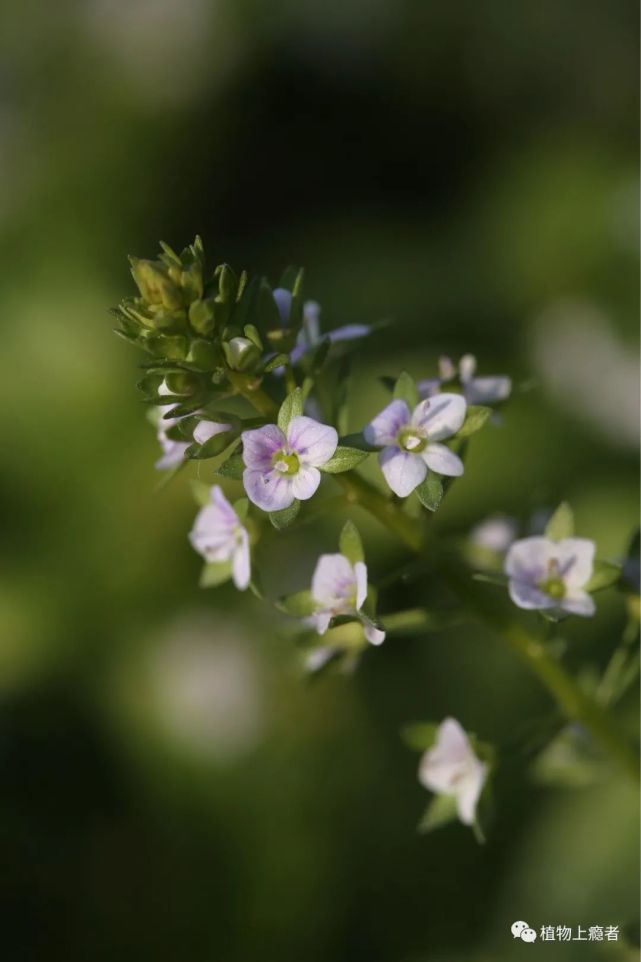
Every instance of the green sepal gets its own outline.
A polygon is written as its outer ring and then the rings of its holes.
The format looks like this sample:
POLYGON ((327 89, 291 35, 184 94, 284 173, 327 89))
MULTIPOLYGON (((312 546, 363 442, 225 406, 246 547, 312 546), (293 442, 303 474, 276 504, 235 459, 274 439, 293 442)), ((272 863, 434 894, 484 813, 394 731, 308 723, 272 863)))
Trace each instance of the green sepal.
POLYGON ((414 380, 407 372, 402 372, 396 381, 394 386, 393 395, 394 399, 399 399, 405 402, 411 411, 416 407, 419 401, 418 389, 414 380))
POLYGON ((492 584, 502 587, 506 586, 508 582, 508 577, 499 573, 479 572, 474 572, 472 577, 475 581, 492 584))
POLYGON ((428 804, 420 821, 417 827, 417 831, 422 834, 428 833, 458 819, 457 803, 457 799, 455 795, 438 794, 433 797, 428 804))
POLYGON ((588 582, 585 586, 585 590, 589 592, 595 592, 609 587, 615 584, 620 578, 622 569, 620 565, 603 560, 597 559, 594 562, 592 575, 588 582))
POLYGON ((296 498, 289 507, 276 512, 269 512, 269 519, 271 523, 277 530, 281 530, 290 526, 296 518, 300 509, 300 502, 296 498))
POLYGON ((319 468, 324 472, 331 474, 338 474, 350 470, 358 465, 369 456, 369 452, 340 445, 338 445, 332 458, 319 468))
POLYGON ((278 609, 290 615, 297 617, 306 617, 312 614, 315 610, 317 606, 309 589, 306 589, 290 595, 280 598, 276 605, 278 609))
POLYGON ((456 435, 457 438, 462 438, 470 436, 478 431, 485 425, 492 413, 491 408, 485 406, 475 405, 468 405, 467 408, 465 421, 456 435))
POLYGON ((430 511, 435 512, 440 505, 443 497, 444 490, 442 477, 429 470, 426 478, 415 490, 418 498, 421 504, 430 511))
POLYGON ((263 373, 269 373, 277 368, 287 365, 289 362, 289 355, 287 354, 279 353, 268 361, 263 368, 263 373))
POLYGON ((231 577, 232 565, 230 560, 223 562, 214 562, 206 563, 203 568, 199 580, 199 587, 204 588, 215 587, 224 583, 231 577))
POLYGON ((234 453, 216 468, 215 473, 219 476, 228 478, 234 480, 242 480, 243 472, 245 467, 241 453, 234 453))
POLYGON ((245 521, 247 517, 249 508, 249 500, 243 497, 235 501, 232 506, 237 516, 241 522, 245 521))
POLYGON ((418 722, 405 725, 401 730, 401 738, 408 747, 413 750, 422 752, 431 748, 435 743, 439 727, 439 724, 428 722, 418 722))
POLYGON ((278 426, 283 433, 286 433, 290 422, 296 416, 302 415, 304 404, 304 397, 301 388, 297 388, 285 398, 278 412, 277 421, 278 426))
POLYGON ((548 521, 545 528, 545 536, 550 539, 556 541, 572 537, 574 533, 574 518, 572 510, 570 506, 567 502, 562 502, 555 511, 548 521))
POLYGON ((211 504, 211 487, 203 482, 196 479, 190 479, 189 483, 191 488, 192 493, 196 502, 201 508, 211 504))
POLYGON ((364 560, 364 552, 361 537, 356 527, 351 520, 348 520, 342 528, 339 538, 339 550, 348 560, 353 565, 364 560))

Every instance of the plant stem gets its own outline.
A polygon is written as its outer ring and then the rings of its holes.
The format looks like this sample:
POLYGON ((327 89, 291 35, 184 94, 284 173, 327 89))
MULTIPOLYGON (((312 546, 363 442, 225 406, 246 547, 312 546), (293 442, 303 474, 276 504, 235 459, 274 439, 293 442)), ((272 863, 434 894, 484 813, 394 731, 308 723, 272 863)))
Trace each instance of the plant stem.
POLYGON ((422 525, 409 517, 395 504, 387 498, 368 482, 353 471, 334 475, 335 480, 343 487, 347 501, 351 503, 357 503, 366 509, 377 519, 405 543, 414 552, 419 553, 423 547, 422 525))

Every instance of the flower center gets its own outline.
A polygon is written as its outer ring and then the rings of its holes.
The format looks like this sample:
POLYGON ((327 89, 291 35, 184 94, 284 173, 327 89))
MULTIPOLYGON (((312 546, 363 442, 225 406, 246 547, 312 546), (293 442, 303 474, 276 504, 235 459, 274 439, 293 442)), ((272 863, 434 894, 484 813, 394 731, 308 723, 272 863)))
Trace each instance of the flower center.
POLYGON ((551 559, 548 564, 548 576, 537 584, 540 590, 549 596, 556 599, 562 599, 566 593, 566 586, 560 571, 557 559, 551 559))
POLYGON ((410 453, 419 453, 423 451, 427 444, 427 440, 415 428, 409 427, 405 427, 399 433, 397 439, 399 446, 410 453))
POLYGON ((284 450, 279 450, 272 456, 272 464, 276 471, 284 475, 292 476, 298 472, 300 464, 297 453, 289 453, 284 450))

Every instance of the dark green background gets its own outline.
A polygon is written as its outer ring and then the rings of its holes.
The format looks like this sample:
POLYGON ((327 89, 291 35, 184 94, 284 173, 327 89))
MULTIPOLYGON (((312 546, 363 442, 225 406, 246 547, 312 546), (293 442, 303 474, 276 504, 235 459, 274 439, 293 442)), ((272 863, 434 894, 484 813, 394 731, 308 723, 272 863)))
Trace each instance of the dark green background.
MULTIPOLYGON (((202 232, 210 257, 277 277, 285 263, 303 263, 327 326, 387 318, 394 323, 360 346, 353 393, 355 430, 375 413, 386 397, 374 378, 408 367, 418 377, 433 374, 439 353, 477 352, 483 373, 511 373, 520 386, 500 428, 485 431, 437 523, 460 533, 497 509, 520 517, 569 497, 582 535, 597 539, 603 557, 620 557, 637 515, 638 318, 637 145, 637 9, 628 0, 542 0, 538 3, 363 0, 272 0, 100 0, 48 3, 29 1, 0 11, 0 299, 2 330, 0 661, 0 944, 3 957, 20 962, 133 962, 195 959, 216 962, 457 962, 532 958, 633 959, 619 946, 513 943, 510 923, 589 925, 633 922, 638 904, 637 794, 614 769, 583 790, 537 787, 519 766, 504 770, 496 785, 497 822, 485 849, 458 825, 421 838, 414 831, 427 797, 416 781, 417 758, 398 739, 405 721, 453 714, 482 737, 499 741, 552 706, 545 693, 485 630, 469 628, 389 643, 367 655, 357 675, 301 685, 289 630, 249 597, 197 590, 198 561, 185 540, 195 510, 184 478, 154 495, 156 443, 134 388, 138 358, 112 334, 107 308, 131 290, 125 254, 153 255, 159 237, 178 247, 202 232)), ((303 586, 318 552, 336 550, 333 528, 285 535, 266 552, 274 591, 303 586)), ((570 665, 604 665, 624 625, 620 598, 608 591, 594 620, 568 627, 570 665)), ((383 531, 359 515, 373 575, 383 575, 402 557, 383 531)), ((634 730, 637 709, 629 698, 620 717, 634 730)))

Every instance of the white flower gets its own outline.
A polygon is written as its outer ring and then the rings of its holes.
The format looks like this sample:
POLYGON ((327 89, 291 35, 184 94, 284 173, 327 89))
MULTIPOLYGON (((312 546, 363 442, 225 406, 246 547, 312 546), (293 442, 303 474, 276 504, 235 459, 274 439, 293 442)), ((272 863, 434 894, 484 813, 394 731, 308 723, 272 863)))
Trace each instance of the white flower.
POLYGON ((360 611, 367 597, 367 568, 364 562, 358 561, 354 565, 341 553, 323 555, 319 558, 312 578, 311 593, 317 608, 310 617, 310 623, 314 625, 319 635, 325 634, 333 617, 344 615, 358 616, 363 626, 365 636, 371 644, 378 645, 385 640, 385 632, 377 628, 374 623, 360 611))
POLYGON ((250 580, 250 554, 248 533, 222 491, 217 485, 210 490, 211 503, 201 509, 197 516, 192 530, 189 535, 190 542, 196 551, 208 562, 231 562, 233 582, 238 590, 246 590, 250 580))
POLYGON ((428 468, 437 473, 449 476, 459 476, 463 474, 463 463, 457 455, 439 441, 451 437, 461 428, 466 416, 466 401, 460 394, 441 394, 433 398, 424 400, 411 412, 406 402, 398 399, 392 401, 364 430, 363 435, 368 443, 377 446, 384 446, 379 455, 379 463, 388 484, 392 491, 400 497, 406 497, 426 479, 428 468))
POLYGON ((487 775, 487 765, 478 759, 463 728, 454 718, 446 718, 439 727, 435 745, 422 756, 419 767, 419 780, 424 787, 433 792, 456 797, 458 816, 462 823, 469 825, 474 823, 476 816, 476 809, 487 775))
POLYGON ((444 356, 439 359, 439 377, 426 379, 418 383, 419 394, 423 397, 430 397, 440 392, 443 385, 452 382, 458 376, 463 395, 468 404, 488 405, 508 398, 511 392, 512 384, 511 379, 507 376, 475 377, 477 361, 473 355, 467 354, 460 358, 458 367, 452 363, 450 358, 444 356))
POLYGON ((578 538, 567 538, 557 542, 542 536, 535 536, 514 542, 510 548, 505 559, 504 570, 509 579, 509 593, 515 604, 524 609, 559 609, 572 614, 591 616, 595 611, 595 602, 584 588, 592 576, 595 545, 591 540, 578 538))

